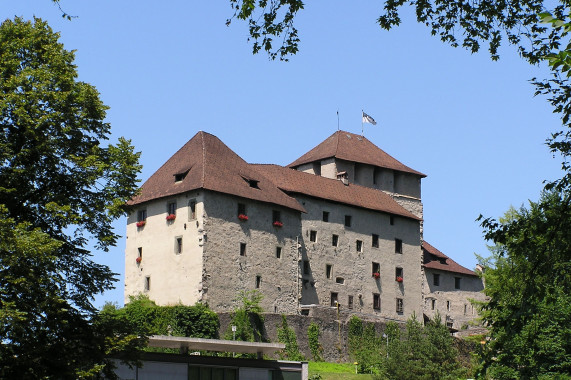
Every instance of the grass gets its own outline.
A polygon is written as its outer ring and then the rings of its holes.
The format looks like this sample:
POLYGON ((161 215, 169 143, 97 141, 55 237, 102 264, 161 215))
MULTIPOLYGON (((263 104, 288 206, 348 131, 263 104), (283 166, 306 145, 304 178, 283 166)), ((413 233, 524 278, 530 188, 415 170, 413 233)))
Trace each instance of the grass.
POLYGON ((369 380, 373 378, 370 375, 366 374, 355 374, 355 366, 350 363, 339 363, 317 362, 309 362, 309 375, 310 377, 315 374, 320 374, 323 380, 369 380))

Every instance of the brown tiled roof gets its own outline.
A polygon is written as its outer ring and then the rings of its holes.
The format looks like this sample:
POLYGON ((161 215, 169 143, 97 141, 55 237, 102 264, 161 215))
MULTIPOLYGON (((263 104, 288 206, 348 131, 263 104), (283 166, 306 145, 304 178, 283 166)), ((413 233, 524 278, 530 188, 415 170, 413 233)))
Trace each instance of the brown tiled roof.
POLYGON ((397 160, 379 148, 366 138, 362 136, 343 131, 338 131, 311 150, 287 166, 293 168, 300 165, 333 157, 348 161, 368 164, 376 166, 414 174, 424 177, 427 175, 410 168, 397 160))
POLYGON ((290 168, 283 167, 276 165, 259 165, 253 165, 259 171, 272 181, 281 189, 289 193, 297 193, 372 210, 380 211, 413 219, 421 220, 401 206, 388 195, 382 191, 353 184, 345 185, 339 180, 331 179, 298 171, 290 168))
POLYGON ((425 268, 435 269, 444 271, 451 272, 468 275, 477 276, 475 272, 464 267, 457 263, 453 260, 425 241, 422 243, 423 255, 423 262, 425 268), (444 262, 443 264, 441 260, 444 262))
POLYGON ((204 189, 283 206, 292 209, 305 212, 304 208, 293 198, 284 193, 273 183, 256 170, 254 166, 247 163, 215 136, 202 131, 199 132, 178 151, 143 184, 140 194, 129 201, 128 204, 133 205, 198 189, 204 189), (187 173, 181 181, 175 182, 175 174, 183 175, 187 173), (255 181, 258 188, 250 187, 249 180, 255 181))

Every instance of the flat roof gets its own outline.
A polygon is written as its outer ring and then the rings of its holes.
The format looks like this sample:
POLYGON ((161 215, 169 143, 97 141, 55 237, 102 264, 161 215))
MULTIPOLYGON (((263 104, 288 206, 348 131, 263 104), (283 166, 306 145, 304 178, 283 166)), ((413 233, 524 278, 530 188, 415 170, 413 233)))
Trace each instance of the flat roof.
POLYGON ((245 341, 224 340, 184 337, 157 335, 149 336, 149 347, 175 348, 187 348, 190 350, 200 350, 226 352, 246 353, 269 354, 285 348, 285 344, 279 343, 244 342, 245 341))

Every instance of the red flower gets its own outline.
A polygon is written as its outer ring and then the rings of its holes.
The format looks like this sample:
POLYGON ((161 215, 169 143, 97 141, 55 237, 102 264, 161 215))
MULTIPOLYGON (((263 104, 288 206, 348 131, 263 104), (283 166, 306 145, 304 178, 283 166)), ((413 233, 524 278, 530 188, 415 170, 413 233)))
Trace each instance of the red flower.
POLYGON ((283 227, 283 223, 280 221, 274 221, 273 224, 273 226, 278 227, 283 227))
POLYGON ((399 276, 397 278, 396 276, 396 281, 400 283, 401 282, 403 282, 403 277, 399 276))
POLYGON ((239 214, 238 216, 238 220, 239 219, 243 221, 247 221, 248 220, 248 216, 244 214, 239 214))
POLYGON ((137 257, 136 259, 136 263, 139 264, 141 263, 142 259, 142 257, 137 257))
POLYGON ((379 279, 380 277, 380 273, 378 272, 373 273, 372 275, 375 279, 379 279))
POLYGON ((176 219, 176 215, 174 214, 169 214, 168 216, 167 214, 166 220, 169 221, 174 220, 176 219))
POLYGON ((137 227, 141 227, 145 226, 146 222, 146 220, 141 220, 143 221, 138 221, 136 224, 137 227))

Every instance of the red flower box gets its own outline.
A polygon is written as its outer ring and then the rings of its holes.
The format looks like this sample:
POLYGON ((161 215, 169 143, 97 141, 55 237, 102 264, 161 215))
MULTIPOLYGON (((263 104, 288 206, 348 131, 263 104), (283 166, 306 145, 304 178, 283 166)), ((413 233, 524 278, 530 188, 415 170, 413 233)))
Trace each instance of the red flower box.
POLYGON ((380 277, 380 273, 378 272, 373 273, 372 275, 375 279, 379 279, 380 277))
POLYGON ((139 228, 145 226, 146 222, 146 220, 141 220, 143 221, 138 221, 136 224, 137 227, 139 228))
POLYGON ((274 221, 273 224, 273 226, 278 227, 283 227, 283 223, 280 221, 274 221))
POLYGON ((239 219, 243 221, 247 221, 248 220, 248 216, 244 214, 239 214, 238 216, 238 220, 239 219))
POLYGON ((171 221, 176 219, 176 215, 174 214, 171 214, 167 215, 166 219, 167 221, 171 221))
POLYGON ((400 277, 396 277, 396 281, 400 283, 404 282, 403 281, 403 277, 399 276, 400 277))
POLYGON ((137 257, 136 259, 136 263, 139 264, 141 263, 142 259, 142 257, 137 257))

